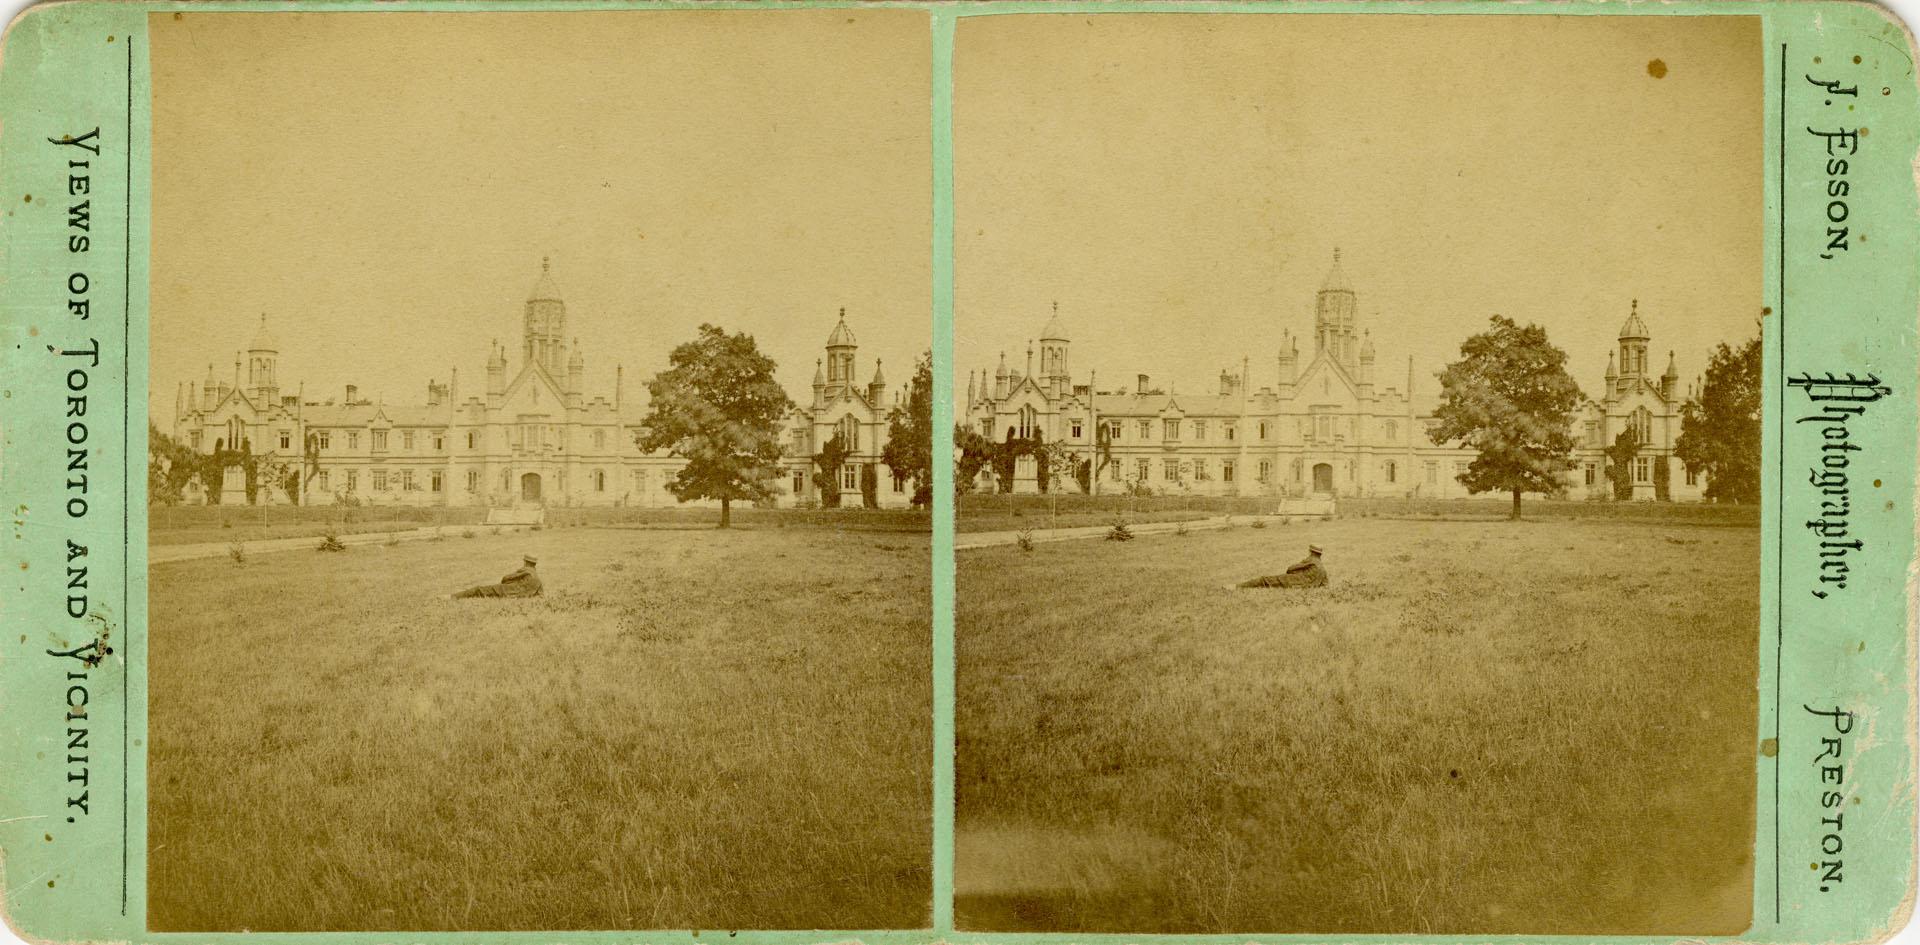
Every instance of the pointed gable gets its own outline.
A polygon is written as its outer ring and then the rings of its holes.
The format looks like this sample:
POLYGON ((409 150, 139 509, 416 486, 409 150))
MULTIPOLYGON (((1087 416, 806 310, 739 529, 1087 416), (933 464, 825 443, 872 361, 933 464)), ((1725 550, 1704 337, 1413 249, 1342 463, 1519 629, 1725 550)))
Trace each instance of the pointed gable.
POLYGON ((549 374, 536 363, 527 363, 508 385, 503 396, 503 412, 513 414, 530 413, 565 412, 565 398, 557 384, 549 374))
POLYGON ((1295 386, 1295 399, 1314 404, 1354 404, 1359 400, 1354 380, 1338 362, 1322 353, 1315 356, 1300 376, 1295 386))

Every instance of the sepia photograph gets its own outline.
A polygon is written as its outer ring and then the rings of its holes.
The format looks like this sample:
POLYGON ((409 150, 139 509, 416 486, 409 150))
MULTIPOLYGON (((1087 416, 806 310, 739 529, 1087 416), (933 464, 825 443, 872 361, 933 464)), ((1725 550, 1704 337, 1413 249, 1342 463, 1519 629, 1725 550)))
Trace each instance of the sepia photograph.
POLYGON ((1759 598, 1764 56, 1759 19, 1745 16, 1430 16, 1105 14, 972 16, 958 22, 954 52, 956 597, 955 927, 989 932, 1732 935, 1753 916, 1759 598))
POLYGON ((147 928, 166 932, 929 928, 932 890, 930 55, 925 11, 860 9, 738 11, 153 13, 147 849, 147 928))

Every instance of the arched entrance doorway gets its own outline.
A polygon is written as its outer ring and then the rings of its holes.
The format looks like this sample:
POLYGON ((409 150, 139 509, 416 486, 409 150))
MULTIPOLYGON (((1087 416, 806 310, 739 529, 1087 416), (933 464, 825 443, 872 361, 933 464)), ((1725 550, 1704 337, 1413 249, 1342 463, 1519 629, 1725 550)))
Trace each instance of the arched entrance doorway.
POLYGON ((1313 466, 1312 472, 1313 476, 1313 492, 1331 494, 1333 491, 1333 470, 1331 465, 1327 463, 1320 463, 1313 466))
POLYGON ((541 479, 538 473, 525 473, 521 478, 521 496, 522 501, 537 503, 541 501, 541 479))

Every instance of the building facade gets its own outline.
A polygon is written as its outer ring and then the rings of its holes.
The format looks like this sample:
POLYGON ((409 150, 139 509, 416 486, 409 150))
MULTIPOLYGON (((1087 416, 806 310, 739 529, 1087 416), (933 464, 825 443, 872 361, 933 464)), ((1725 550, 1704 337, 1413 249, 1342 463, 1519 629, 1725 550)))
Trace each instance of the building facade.
MULTIPOLYGON (((1255 388, 1251 359, 1221 372, 1217 390, 1187 394, 1156 386, 1147 374, 1136 375, 1133 385, 1095 391, 1092 377, 1078 381, 1070 370, 1072 345, 1056 308, 1040 333, 1038 356, 1029 342, 1024 367, 1010 367, 1003 352, 997 367, 968 374, 963 415, 969 427, 995 442, 1038 437, 1085 458, 1102 457, 1089 488, 1096 493, 1147 489, 1163 494, 1302 496, 1306 495, 1459 497, 1470 494, 1458 480, 1476 456, 1470 449, 1430 441, 1438 401, 1415 400, 1411 358, 1400 378, 1382 375, 1369 334, 1358 327, 1357 296, 1335 251, 1332 267, 1315 297, 1309 352, 1303 356, 1300 338, 1288 330, 1272 364, 1271 383, 1255 388)), ((1634 498, 1654 498, 1664 464, 1671 498, 1698 499, 1705 486, 1672 456, 1681 405, 1671 353, 1664 375, 1650 376, 1647 350, 1650 338, 1634 302, 1619 334, 1618 361, 1610 354, 1601 396, 1583 403, 1575 419, 1576 461, 1564 478, 1566 495, 1579 498, 1611 497, 1604 451, 1621 429, 1632 429, 1641 445, 1632 469, 1634 498)), ((1038 493, 1044 473, 1029 455, 1014 464, 1012 492, 1038 493)), ((982 470, 976 488, 998 488, 993 470, 982 470)), ((1082 490, 1076 478, 1058 477, 1067 491, 1082 490)))
MULTIPOLYGON (((645 384, 628 385, 618 365, 612 391, 589 394, 584 385, 585 353, 566 336, 568 313, 546 262, 523 307, 521 346, 513 359, 504 345, 493 344, 479 389, 463 388, 457 368, 443 381, 429 380, 421 403, 390 404, 363 397, 356 385, 347 385, 341 396, 311 399, 279 378, 280 349, 264 317, 244 353, 236 353, 231 383, 217 378, 211 365, 204 381, 177 389, 171 436, 200 454, 239 448, 265 462, 303 469, 297 498, 279 481, 261 485, 254 501, 512 507, 548 505, 664 507, 682 504, 666 487, 684 463, 664 452, 648 453, 636 446, 648 410, 645 384)), ((835 430, 852 430, 856 447, 832 482, 846 505, 862 504, 861 465, 878 464, 887 433, 890 403, 878 362, 867 386, 852 384, 857 346, 841 312, 825 352, 832 379, 817 376, 812 397, 791 411, 783 437, 781 505, 821 502, 823 489, 812 480, 812 457, 835 430)), ((217 497, 193 483, 187 502, 246 503, 244 467, 230 465, 217 497)), ((882 466, 875 470, 880 505, 906 505, 913 492, 882 466)))

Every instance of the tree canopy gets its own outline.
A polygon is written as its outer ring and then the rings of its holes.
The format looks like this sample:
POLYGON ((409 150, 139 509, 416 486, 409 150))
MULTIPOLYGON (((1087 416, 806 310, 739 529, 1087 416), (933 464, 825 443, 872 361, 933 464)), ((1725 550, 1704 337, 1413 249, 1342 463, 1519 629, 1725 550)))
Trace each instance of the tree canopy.
POLYGON ((927 506, 932 500, 932 361, 930 352, 924 352, 917 361, 905 403, 894 407, 889 418, 888 440, 882 455, 883 462, 897 475, 907 477, 913 486, 912 504, 917 507, 927 506))
POLYGON ((820 452, 813 454, 812 459, 816 468, 813 474, 813 480, 820 495, 822 507, 836 508, 841 505, 841 484, 839 479, 841 471, 852 451, 840 433, 836 432, 823 444, 820 452))
POLYGON ((679 500, 716 499, 721 503, 720 527, 730 526, 730 504, 737 500, 759 501, 776 495, 781 455, 781 422, 793 405, 774 377, 775 361, 759 352, 752 336, 742 333, 728 334, 717 325, 701 324, 697 339, 675 346, 669 357, 670 367, 649 381, 650 406, 637 446, 649 452, 663 450, 687 461, 666 486, 679 500))
POLYGON ((1707 476, 1704 494, 1708 500, 1741 503, 1758 502, 1760 495, 1762 360, 1761 339, 1756 335, 1736 350, 1721 342, 1711 355, 1703 383, 1695 398, 1689 398, 1681 408, 1681 430, 1673 451, 1689 469, 1707 476))
POLYGON ((1565 367, 1567 355, 1549 342, 1544 328, 1494 315, 1488 330, 1470 337, 1460 347, 1462 358, 1441 371, 1442 401, 1435 414, 1439 422, 1428 434, 1434 444, 1457 443, 1477 451, 1477 456, 1457 479, 1472 493, 1509 491, 1513 499, 1512 517, 1519 518, 1522 492, 1554 492, 1562 486, 1561 473, 1572 466, 1572 418, 1583 396, 1565 367))

